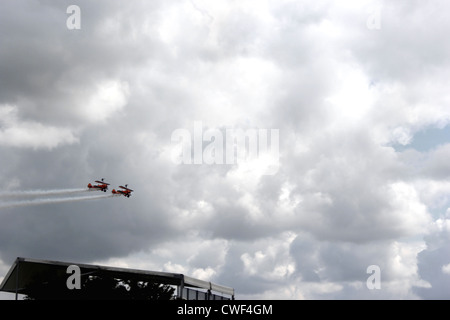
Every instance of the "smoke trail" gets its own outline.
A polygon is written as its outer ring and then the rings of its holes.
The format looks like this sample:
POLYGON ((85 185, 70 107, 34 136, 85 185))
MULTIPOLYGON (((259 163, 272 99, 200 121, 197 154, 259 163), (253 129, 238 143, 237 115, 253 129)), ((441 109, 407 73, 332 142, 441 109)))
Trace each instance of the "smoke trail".
POLYGON ((90 190, 86 188, 74 188, 72 189, 60 189, 46 190, 42 190, 38 189, 38 190, 15 191, 4 192, 0 193, 0 198, 15 198, 30 197, 49 196, 66 195, 82 193, 87 192, 90 190))
POLYGON ((97 195, 81 197, 76 197, 54 198, 41 198, 30 200, 24 200, 13 202, 6 202, 0 203, 0 209, 19 207, 39 205, 45 204, 62 203, 68 202, 85 201, 90 200, 103 199, 108 198, 116 196, 112 194, 103 194, 101 195, 97 195))

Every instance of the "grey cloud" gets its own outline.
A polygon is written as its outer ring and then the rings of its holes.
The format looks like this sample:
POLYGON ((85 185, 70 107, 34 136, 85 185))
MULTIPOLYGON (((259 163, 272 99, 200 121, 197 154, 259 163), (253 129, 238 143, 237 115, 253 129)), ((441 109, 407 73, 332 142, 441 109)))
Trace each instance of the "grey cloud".
POLYGON ((450 296, 449 284, 450 286, 450 275, 444 267, 450 264, 449 226, 449 220, 448 209, 446 214, 437 219, 433 232, 425 237, 427 247, 417 255, 418 263, 417 265, 419 274, 422 279, 427 282, 427 286, 417 286, 412 289, 423 299, 448 299, 450 296))
MULTIPOLYGON (((240 5, 211 7, 205 2, 161 2, 79 1, 82 12, 81 30, 67 30, 65 11, 70 2, 4 1, 0 13, 0 107, 13 106, 18 113, 14 121, 0 120, 0 139, 8 126, 20 128, 27 123, 66 130, 73 136, 49 148, 13 145, 0 143, 0 187, 11 190, 80 187, 102 177, 112 183, 111 188, 128 183, 135 191, 132 197, 0 210, 0 257, 5 264, 19 255, 84 262, 126 258, 137 252, 153 252, 169 240, 192 251, 195 241, 227 242, 224 255, 207 246, 185 261, 175 261, 190 270, 209 267, 208 255, 213 255, 216 282, 234 286, 245 296, 266 297, 294 286, 307 297, 331 298, 338 297, 395 297, 395 291, 384 291, 371 295, 353 283, 363 284, 367 276, 365 269, 370 264, 380 264, 386 281, 405 280, 405 297, 412 297, 411 284, 417 278, 413 271, 407 281, 394 267, 392 244, 399 243, 402 258, 415 256, 405 237, 421 237, 431 218, 414 185, 420 177, 442 182, 448 175, 445 145, 429 152, 397 151, 388 146, 394 129, 400 127, 414 132, 447 116, 440 96, 447 88, 426 83, 444 82, 446 68, 445 45, 434 46, 449 27, 441 18, 447 4, 439 1, 435 7, 417 2, 383 3, 381 30, 372 32, 365 25, 369 13, 360 7, 347 11, 329 3, 319 4, 304 2, 273 3, 264 8, 240 5), (253 178, 236 170, 236 166, 176 165, 170 161, 171 133, 178 128, 191 129, 192 121, 204 121, 205 126, 244 126, 280 129, 280 170, 274 175, 253 178), (329 102, 346 78, 341 67, 345 65, 363 72, 374 97, 363 116, 345 122, 343 114, 359 111, 329 102), (417 120, 427 114, 427 106, 433 105, 434 116, 417 120), (285 233, 292 234, 293 241, 284 238, 285 233), (187 234, 196 239, 186 244, 187 234)), ((418 257, 419 275, 434 288, 415 291, 419 296, 446 296, 431 272, 446 262, 433 256, 438 253, 425 250, 418 257)), ((168 257, 154 253, 155 265, 165 266, 168 257)))

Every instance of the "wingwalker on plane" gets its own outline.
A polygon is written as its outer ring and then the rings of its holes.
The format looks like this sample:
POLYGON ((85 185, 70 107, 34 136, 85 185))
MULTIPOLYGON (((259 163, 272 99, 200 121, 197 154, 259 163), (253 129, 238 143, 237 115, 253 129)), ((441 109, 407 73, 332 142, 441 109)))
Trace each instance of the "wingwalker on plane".
POLYGON ((126 186, 128 186, 127 184, 124 186, 118 186, 124 190, 119 190, 118 188, 117 192, 114 188, 112 191, 113 194, 124 195, 124 196, 129 198, 131 196, 131 192, 133 192, 134 191, 126 186))
POLYGON ((102 178, 101 181, 96 180, 95 182, 99 184, 95 185, 93 185, 90 183, 88 184, 88 188, 91 189, 99 189, 101 191, 106 192, 108 188, 109 183, 104 182, 104 178, 102 178))

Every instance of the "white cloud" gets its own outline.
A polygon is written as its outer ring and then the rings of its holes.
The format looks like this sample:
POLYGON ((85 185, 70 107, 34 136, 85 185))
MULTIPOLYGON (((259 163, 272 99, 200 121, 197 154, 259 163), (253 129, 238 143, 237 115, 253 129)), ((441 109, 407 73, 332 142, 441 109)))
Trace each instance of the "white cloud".
POLYGON ((430 229, 432 221, 425 205, 420 201, 418 193, 413 186, 402 182, 394 183, 390 186, 392 192, 391 199, 391 203, 393 207, 384 218, 396 229, 403 233, 401 235, 410 236, 428 233, 430 229))
POLYGON ((442 272, 445 274, 449 274, 450 276, 450 264, 448 264, 443 266, 442 267, 442 272))
POLYGON ((192 271, 192 276, 201 280, 208 281, 213 278, 217 271, 210 267, 206 268, 197 268, 192 271))
POLYGON ((41 149, 52 149, 62 145, 73 144, 79 142, 79 141, 72 129, 47 125, 34 121, 20 119, 18 113, 18 107, 10 105, 0 105, 0 146, 4 146, 24 148, 41 149))
POLYGON ((81 115, 90 121, 95 123, 97 122, 104 123, 109 118, 115 114, 118 114, 125 107, 129 93, 129 85, 125 82, 114 80, 107 80, 98 84, 94 93, 88 100, 85 105, 80 106, 80 111, 81 115))
POLYGON ((252 276, 256 276, 266 281, 287 279, 294 271, 295 267, 294 263, 289 254, 289 247, 291 243, 295 238, 294 234, 288 232, 281 235, 278 239, 274 238, 267 243, 264 240, 261 244, 265 244, 265 247, 260 249, 255 252, 246 252, 242 254, 240 258, 243 263, 245 273, 252 276))
POLYGON ((186 267, 180 264, 173 263, 170 261, 166 263, 165 262, 163 270, 167 272, 175 273, 179 273, 183 274, 186 273, 186 267))
POLYGON ((8 37, 0 40, 0 149, 12 146, 24 148, 3 154, 7 166, 0 167, 0 178, 16 188, 26 185, 78 183, 88 175, 104 174, 133 185, 137 193, 127 202, 106 202, 56 208, 69 214, 53 216, 55 209, 49 207, 28 216, 27 225, 44 214, 55 219, 56 228, 42 226, 42 239, 23 226, 22 215, 8 215, 8 228, 0 226, 1 257, 23 252, 63 258, 70 254, 55 249, 55 243, 70 243, 80 248, 70 253, 74 258, 133 268, 179 272, 235 287, 239 298, 426 298, 429 291, 445 297, 445 280, 448 275, 448 240, 449 220, 443 212, 449 207, 448 163, 449 145, 440 145, 427 152, 406 149, 422 129, 450 124, 447 44, 441 41, 448 34, 447 2, 439 0, 432 4, 412 2, 347 1, 343 4, 312 1, 242 2, 192 0, 166 4, 156 1, 123 5, 119 1, 82 3, 82 32, 73 33, 53 27, 59 8, 51 3, 13 6, 0 10, 0 19, 10 26, 8 37), (169 155, 171 133, 179 127, 190 130, 195 120, 210 128, 249 128, 280 129, 280 155, 274 175, 262 175, 274 158, 234 165, 174 165, 169 155), (365 285, 367 265, 379 264, 382 274, 382 291, 369 291, 365 285), (366 23, 380 5, 380 29, 371 30, 366 23), (26 149, 49 149, 52 154, 38 154, 26 149), (42 172, 54 172, 43 181, 42 172))
POLYGON ((450 210, 448 208, 447 212, 434 222, 432 232, 425 238, 426 244, 426 248, 419 252, 417 258, 418 261, 417 266, 421 282, 419 282, 414 290, 421 298, 428 299, 449 299, 450 293, 448 289, 450 285, 450 279, 448 273, 450 262, 450 257, 448 253, 450 249, 449 241, 450 237, 450 223, 449 214, 450 210))
POLYGON ((337 63, 336 68, 338 69, 336 77, 337 84, 330 96, 325 99, 331 105, 331 109, 333 122, 336 122, 337 130, 344 125, 347 125, 355 123, 366 122, 368 116, 374 105, 376 94, 376 90, 373 90, 370 85, 370 80, 363 70, 359 67, 340 63, 337 63))

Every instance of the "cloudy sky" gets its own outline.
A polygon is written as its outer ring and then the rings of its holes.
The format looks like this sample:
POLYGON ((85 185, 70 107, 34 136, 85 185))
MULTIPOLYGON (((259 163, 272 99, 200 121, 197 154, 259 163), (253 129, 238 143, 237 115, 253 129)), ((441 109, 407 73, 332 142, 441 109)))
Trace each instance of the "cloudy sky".
POLYGON ((125 183, 135 190, 131 198, 120 197, 0 209, 0 281, 17 256, 181 273, 235 288, 237 299, 450 299, 450 95, 448 87, 450 71, 449 12, 450 4, 447 0, 349 1, 215 1, 200 0, 100 1, 5 0, 0 3, 0 185, 1 192, 82 187, 103 177, 115 187, 125 183), (192 154, 208 150, 209 135, 198 136, 198 124, 201 131, 225 138, 225 130, 270 133, 279 152, 231 163, 179 163, 180 141, 173 138, 176 132, 191 133, 192 140, 204 140, 202 145, 192 146, 192 154), (370 266, 378 266, 381 287, 373 289, 367 283, 371 278, 370 266), (74 3, 80 10, 79 15, 67 8, 74 3), (265 170, 276 157, 276 170, 265 170))

